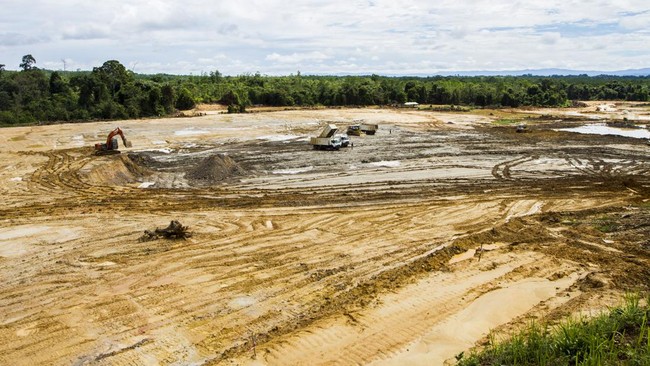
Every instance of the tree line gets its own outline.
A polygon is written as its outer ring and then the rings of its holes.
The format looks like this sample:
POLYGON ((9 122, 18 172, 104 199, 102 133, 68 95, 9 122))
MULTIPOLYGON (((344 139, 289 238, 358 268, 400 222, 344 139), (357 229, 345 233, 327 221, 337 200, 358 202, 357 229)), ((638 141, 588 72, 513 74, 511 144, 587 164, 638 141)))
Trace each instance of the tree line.
POLYGON ((126 69, 119 61, 110 60, 90 71, 52 71, 39 69, 33 56, 25 55, 20 64, 20 71, 8 71, 0 63, 0 125, 18 125, 38 122, 128 119, 171 115, 180 110, 192 109, 197 103, 220 103, 228 106, 228 112, 243 112, 251 105, 282 106, 348 106, 395 105, 410 102, 478 107, 564 107, 576 100, 611 100, 648 101, 650 97, 650 77, 581 76, 563 76, 541 77, 532 76, 446 77, 391 77, 375 75, 363 76, 304 76, 299 73, 286 76, 263 76, 258 73, 224 77, 218 70, 198 75, 136 74, 126 69))

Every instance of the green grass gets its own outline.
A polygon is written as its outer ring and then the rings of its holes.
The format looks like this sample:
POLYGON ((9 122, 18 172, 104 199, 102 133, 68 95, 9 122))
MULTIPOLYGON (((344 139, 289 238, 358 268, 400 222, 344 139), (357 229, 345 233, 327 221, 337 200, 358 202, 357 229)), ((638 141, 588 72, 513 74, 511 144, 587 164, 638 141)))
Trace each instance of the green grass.
POLYGON ((505 342, 495 342, 492 335, 489 344, 481 353, 473 353, 465 358, 461 353, 455 358, 459 359, 458 366, 502 365, 650 365, 650 329, 648 322, 650 311, 648 304, 650 297, 646 297, 643 306, 639 295, 627 295, 623 305, 594 318, 569 319, 557 326, 552 327, 533 323, 522 331, 513 335, 505 342))
POLYGON ((597 219, 595 223, 594 222, 594 227, 598 230, 604 233, 610 233, 614 232, 618 230, 618 224, 611 218, 606 217, 602 217, 602 218, 597 219))
POLYGON ((512 125, 517 124, 522 122, 522 120, 520 119, 514 119, 503 118, 493 121, 493 124, 506 126, 508 125, 512 125))

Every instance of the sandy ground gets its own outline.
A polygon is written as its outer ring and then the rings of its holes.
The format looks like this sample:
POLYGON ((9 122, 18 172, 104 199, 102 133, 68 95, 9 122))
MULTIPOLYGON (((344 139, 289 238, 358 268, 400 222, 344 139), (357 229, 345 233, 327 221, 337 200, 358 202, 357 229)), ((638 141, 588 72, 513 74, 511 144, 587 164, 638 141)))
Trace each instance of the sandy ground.
POLYGON ((640 139, 561 132, 556 129, 591 123, 593 114, 606 121, 622 121, 621 109, 640 116, 648 115, 648 106, 603 103, 575 109, 446 113, 391 109, 272 110, 230 116, 204 106, 199 117, 6 128, 0 138, 0 310, 0 364, 103 365, 315 365, 320 364, 431 365, 455 362, 453 356, 483 343, 490 331, 506 331, 536 319, 555 321, 570 314, 596 312, 618 300, 624 291, 645 290, 650 282, 648 228, 650 216, 650 146, 640 139), (377 136, 352 137, 354 148, 314 152, 306 142, 326 121, 343 127, 360 120, 381 124, 377 136), (189 240, 139 242, 144 230, 165 226, 174 218, 189 226, 193 234, 189 240), (119 125, 134 145, 118 155, 94 157, 91 146, 119 125), (514 127, 490 124, 507 113, 528 114, 529 133, 516 133, 514 127))

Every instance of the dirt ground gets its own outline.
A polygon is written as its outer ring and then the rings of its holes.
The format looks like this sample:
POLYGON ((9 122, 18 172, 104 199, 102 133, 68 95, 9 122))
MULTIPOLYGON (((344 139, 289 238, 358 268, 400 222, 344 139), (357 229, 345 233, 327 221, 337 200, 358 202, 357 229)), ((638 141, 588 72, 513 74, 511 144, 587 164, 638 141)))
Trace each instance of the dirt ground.
POLYGON ((445 112, 379 108, 290 110, 271 109, 233 116, 203 105, 196 117, 5 128, 0 138, 0 365, 352 365, 431 365, 455 362, 455 355, 482 344, 490 331, 507 331, 534 320, 556 321, 570 315, 595 313, 620 300, 626 291, 647 291, 650 280, 650 146, 641 138, 573 133, 560 130, 596 122, 643 129, 650 113, 649 105, 598 102, 582 108, 445 112), (314 151, 307 142, 327 122, 343 127, 362 121, 381 125, 376 136, 351 136, 355 147, 332 151, 314 151), (118 125, 134 145, 118 155, 94 156, 92 146, 118 125), (174 219, 189 227, 192 236, 185 240, 140 240, 144 231, 166 227, 174 219), (527 132, 517 133, 509 118, 527 123, 527 132))

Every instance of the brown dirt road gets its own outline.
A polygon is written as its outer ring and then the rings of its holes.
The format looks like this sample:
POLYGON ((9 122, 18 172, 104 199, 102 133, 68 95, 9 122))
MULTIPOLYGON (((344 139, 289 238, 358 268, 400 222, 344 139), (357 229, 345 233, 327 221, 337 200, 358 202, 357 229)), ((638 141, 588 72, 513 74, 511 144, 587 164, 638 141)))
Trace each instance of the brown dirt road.
MULTIPOLYGON (((617 300, 624 291, 649 290, 650 147, 639 139, 560 132, 556 128, 590 122, 576 117, 593 111, 576 109, 568 121, 566 111, 542 111, 527 121, 531 132, 518 134, 512 126, 494 126, 488 113, 445 113, 368 108, 356 109, 274 111, 241 115, 207 113, 201 117, 6 128, 0 138, 0 280, 0 364, 29 365, 267 364, 271 365, 358 364, 440 364, 480 342, 490 330, 514 328, 534 318, 552 320, 578 312, 596 311, 617 300), (346 126, 357 119, 381 124, 377 136, 353 137, 354 149, 312 151, 306 141, 326 121, 346 126), (95 157, 90 147, 118 124, 135 145, 120 155, 95 157), (144 230, 167 226, 174 218, 189 226, 193 234, 187 241, 138 241, 144 230)), ((636 105, 616 108, 644 115, 648 108, 636 105)))

